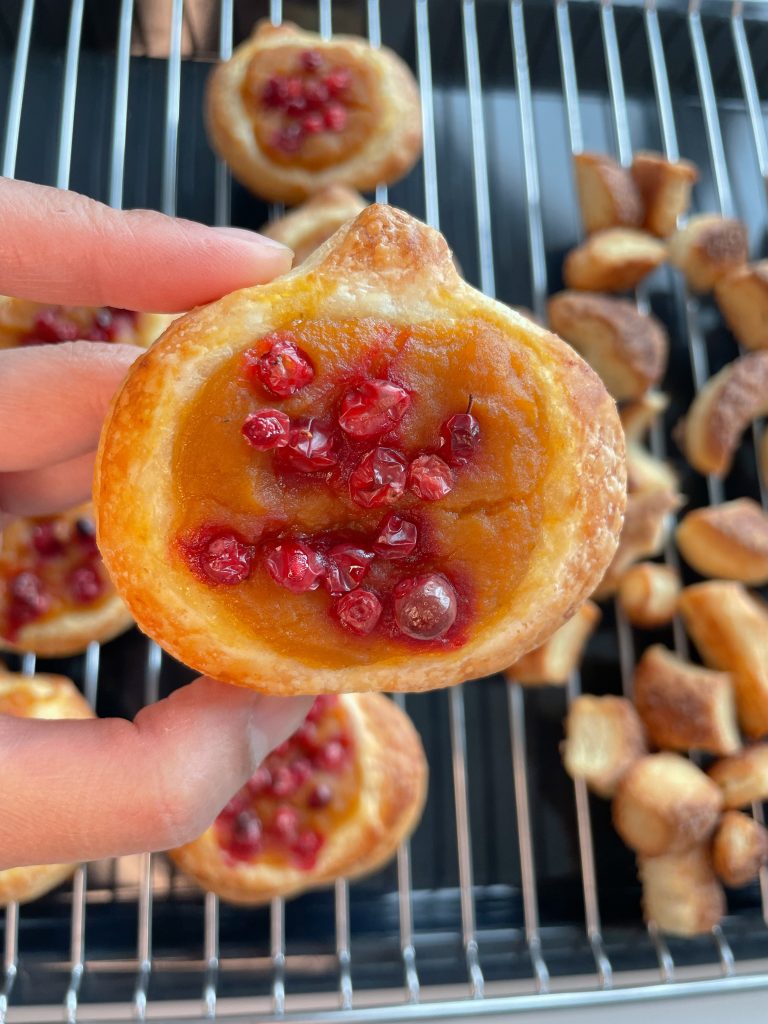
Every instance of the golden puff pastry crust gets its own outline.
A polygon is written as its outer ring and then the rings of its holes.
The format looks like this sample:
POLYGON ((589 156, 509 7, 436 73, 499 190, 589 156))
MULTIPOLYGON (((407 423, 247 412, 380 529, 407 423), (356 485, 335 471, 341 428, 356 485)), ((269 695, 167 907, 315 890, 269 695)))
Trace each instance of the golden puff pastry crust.
POLYGON ((589 236, 586 241, 569 252, 563 264, 563 276, 567 288, 592 292, 618 292, 631 290, 644 278, 664 262, 666 255, 666 245, 658 239, 634 228, 614 227, 599 231, 589 236))
POLYGON ((685 559, 701 576, 736 580, 751 585, 758 586, 768 582, 768 515, 758 503, 749 498, 740 498, 715 506, 708 506, 693 510, 682 519, 676 530, 676 544, 685 559))
POLYGON ((289 247, 295 254, 294 265, 302 263, 310 254, 335 233, 343 224, 352 219, 368 205, 366 201, 358 192, 343 185, 330 185, 298 207, 278 219, 262 226, 261 233, 289 247))
POLYGON ((87 504, 57 516, 13 519, 0 534, 0 650, 34 653, 46 657, 66 656, 82 652, 91 641, 106 642, 133 626, 133 619, 109 579, 96 547, 92 506, 87 504))
POLYGON ((405 175, 421 154, 422 138, 419 90, 407 65, 391 49, 371 47, 363 38, 337 34, 329 41, 287 22, 276 27, 263 20, 227 62, 219 65, 210 77, 207 96, 207 128, 213 147, 230 166, 235 176, 251 190, 269 200, 296 204, 331 184, 343 185, 365 191, 374 189, 378 183, 392 183, 405 175))
MULTIPOLYGON (((30 677, 0 671, 0 715, 45 719, 81 719, 93 717, 93 713, 86 701, 70 680, 64 677, 43 674, 30 677)), ((70 877, 75 868, 75 864, 55 864, 12 868, 0 871, 0 907, 12 902, 25 903, 44 895, 70 877)))
POLYGON ((233 857, 219 842, 216 823, 197 839, 169 853, 173 861, 204 888, 235 904, 262 904, 276 897, 292 897, 306 890, 327 886, 339 878, 353 878, 373 872, 386 863, 418 824, 426 798, 428 770, 421 742, 411 720, 394 702, 380 694, 348 694, 337 698, 353 738, 357 788, 350 811, 328 826, 323 844, 310 863, 297 863, 295 858, 275 856, 273 851, 247 859, 233 857))
POLYGON ((48 344, 60 341, 87 340, 133 344, 145 348, 152 344, 175 317, 163 314, 142 313, 108 307, 75 307, 44 304, 0 295, 0 349, 18 347, 23 345, 48 344))
MULTIPOLYGON (((399 210, 374 204, 289 275, 269 285, 243 290, 177 320, 161 342, 135 364, 114 404, 102 435, 95 482, 100 547, 113 580, 142 628, 183 661, 217 678, 272 693, 428 690, 502 669, 547 638, 592 591, 615 551, 625 500, 623 436, 614 404, 594 372, 558 338, 477 292, 459 278, 443 237, 399 210), (370 570, 378 615, 365 637, 324 594, 334 583, 309 545, 349 529, 381 554, 370 570), (386 389, 409 406, 387 446, 367 439, 362 460, 335 425, 365 389, 337 390, 338 376, 362 374, 366 389, 386 389), (252 452, 242 436, 246 417, 284 414, 290 421, 287 471, 275 452, 252 452), (254 358, 260 374, 286 369, 274 356, 279 347, 302 380, 298 390, 267 413, 262 390, 241 383, 254 358), (240 589, 208 583, 214 553, 207 524, 231 524, 229 554, 246 560, 240 589), (431 454, 423 456, 456 419, 469 423, 476 446, 453 469, 431 454), (415 537, 405 555, 380 546, 392 527, 389 509, 415 537), (302 469, 315 453, 332 472, 307 479, 302 469), (413 599, 412 581, 424 574, 438 587, 413 599), (380 379, 393 372, 400 384, 380 379)), ((452 432, 441 450, 448 460, 458 457, 452 432)))
POLYGON ((585 232, 589 234, 608 228, 620 226, 633 227, 641 226, 643 215, 642 201, 636 184, 628 169, 622 167, 605 154, 583 152, 573 157, 578 195, 585 232))
POLYGON ((659 237, 666 238, 675 231, 678 218, 687 211, 690 204, 692 186, 699 178, 695 165, 685 159, 674 162, 668 160, 658 153, 642 151, 635 154, 631 169, 633 179, 640 192, 644 209, 643 228, 659 237))

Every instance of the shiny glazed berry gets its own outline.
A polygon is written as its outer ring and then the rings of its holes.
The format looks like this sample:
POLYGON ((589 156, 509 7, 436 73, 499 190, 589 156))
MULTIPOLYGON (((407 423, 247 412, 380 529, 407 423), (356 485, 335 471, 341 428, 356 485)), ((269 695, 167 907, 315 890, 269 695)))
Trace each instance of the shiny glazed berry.
POLYGON ((299 825, 299 815, 297 810, 290 806, 285 805, 278 807, 271 824, 271 830, 285 842, 289 843, 293 842, 297 838, 299 825))
POLYGON ((274 544, 266 551, 264 561, 268 572, 274 581, 294 593, 298 594, 317 589, 325 572, 325 568, 319 555, 304 542, 297 540, 284 540, 274 544))
POLYGON ((274 409, 262 409, 247 416, 242 428, 243 435, 250 445, 259 451, 266 451, 285 446, 289 443, 290 425, 290 419, 284 412, 274 409))
POLYGON ((317 831, 310 829, 306 829, 298 835, 293 845, 292 850, 304 867, 311 867, 314 863, 317 855, 323 843, 323 838, 317 831))
POLYGON ((341 625, 351 632, 361 636, 370 634, 377 625, 382 613, 382 604, 376 595, 369 591, 360 589, 356 589, 341 597, 336 604, 336 613, 341 625))
POLYGON ((356 438, 376 437, 388 432, 399 424, 411 403, 411 399, 407 391, 400 387, 387 381, 372 380, 365 382, 346 393, 342 400, 338 419, 341 427, 348 434, 356 438))
POLYGON ((261 766, 252 776, 246 784, 247 789, 250 795, 257 796, 267 791, 272 786, 272 776, 268 768, 261 766))
POLYGON ((25 341, 35 344, 57 343, 65 341, 73 341, 78 339, 81 332, 76 324, 66 316, 64 312, 55 307, 42 309, 36 316, 31 330, 25 341))
POLYGON ((324 584, 332 596, 339 596, 355 589, 362 581, 368 572, 369 564, 374 556, 373 552, 368 551, 350 543, 344 543, 333 546, 327 553, 327 574, 324 579, 324 584))
POLYGON ((407 465, 405 457, 394 449, 383 447, 377 447, 366 454, 349 478, 349 491, 351 499, 360 506, 367 508, 378 507, 384 505, 393 504, 404 494, 407 476, 407 465))
POLYGON ((324 123, 327 130, 335 132, 340 132, 345 128, 348 116, 346 108, 338 103, 330 103, 325 108, 323 113, 324 123))
POLYGON ((414 459, 409 468, 408 477, 408 487, 419 498, 426 501, 437 501, 443 498, 454 488, 454 474, 452 469, 443 459, 436 455, 421 455, 414 459))
POLYGON ((11 613, 14 620, 19 623, 27 622, 44 614, 48 611, 51 605, 51 598, 45 589, 43 582, 35 573, 24 570, 11 579, 9 588, 12 601, 11 613))
POLYGON ((481 434, 479 421, 469 412, 452 415, 444 422, 441 428, 441 452, 450 464, 456 466, 466 464, 472 457, 479 443, 481 434))
POLYGON ((79 603, 86 604, 95 600, 103 593, 104 583, 96 570, 91 566, 86 565, 77 568, 68 575, 67 582, 68 589, 74 600, 79 603))
POLYGON ((236 585, 248 578, 251 572, 255 552, 254 547, 246 542, 243 537, 232 531, 223 530, 200 540, 193 548, 193 556, 203 575, 215 583, 226 585, 236 585))
POLYGON ((417 544, 418 534, 416 525, 394 512, 387 515, 379 526, 377 535, 374 545, 375 552, 384 558, 392 560, 407 557, 413 553, 417 544))
POLYGON ((457 611, 457 600, 455 590, 447 578, 439 573, 430 573, 404 579, 396 585, 393 593, 395 617, 398 626, 404 634, 418 640, 429 640, 444 636, 455 622, 457 611))
POLYGON ((334 69, 324 77, 323 82, 331 96, 337 96, 344 92, 349 86, 352 80, 351 72, 348 69, 339 67, 334 69))
POLYGON ((283 765, 276 770, 272 781, 271 791, 277 798, 284 799, 290 797, 299 789, 301 783, 290 767, 283 765))
POLYGON ((301 57, 301 63, 304 70, 312 72, 318 70, 321 66, 323 62, 322 54, 317 50, 307 50, 302 52, 301 57))
POLYGON ((53 519, 35 524, 32 530, 32 545, 37 554, 44 558, 55 557, 63 552, 64 546, 56 531, 56 524, 53 519))
POLYGON ((308 355, 286 337, 277 335, 273 339, 266 350, 259 354, 255 348, 244 353, 245 373, 250 380, 256 379, 268 392, 281 398, 290 396, 309 384, 314 379, 314 369, 308 355))
POLYGON ((303 472, 315 472, 331 468, 337 464, 338 456, 335 449, 336 439, 333 429, 315 418, 298 419, 290 430, 287 446, 281 451, 281 458, 290 468, 303 472))
POLYGON ((236 817, 232 824, 232 834, 229 848, 232 855, 239 859, 249 859, 261 851, 263 843, 262 827, 259 818, 246 809, 236 817))
POLYGON ((314 787, 308 798, 308 805, 314 809, 321 809, 329 805, 333 798, 333 792, 331 788, 328 784, 321 782, 314 787))
POLYGON ((83 517, 77 519, 75 525, 75 536, 78 542, 86 548, 96 551, 96 530, 94 522, 90 519, 83 517))

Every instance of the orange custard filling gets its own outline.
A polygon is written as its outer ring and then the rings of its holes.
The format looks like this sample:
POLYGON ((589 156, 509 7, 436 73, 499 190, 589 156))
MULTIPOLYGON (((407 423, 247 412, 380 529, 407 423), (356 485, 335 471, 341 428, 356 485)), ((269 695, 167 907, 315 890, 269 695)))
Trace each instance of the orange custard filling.
POLYGON ((368 319, 342 322, 300 321, 254 341, 249 350, 235 354, 201 386, 177 432, 172 473, 177 495, 171 557, 187 565, 191 586, 213 587, 235 621, 284 655, 294 655, 299 646, 306 663, 334 667, 402 655, 407 647, 432 650, 463 645, 477 621, 488 627, 503 614, 527 568, 544 520, 542 487, 549 460, 549 439, 538 386, 497 328, 478 320, 403 327, 368 319))

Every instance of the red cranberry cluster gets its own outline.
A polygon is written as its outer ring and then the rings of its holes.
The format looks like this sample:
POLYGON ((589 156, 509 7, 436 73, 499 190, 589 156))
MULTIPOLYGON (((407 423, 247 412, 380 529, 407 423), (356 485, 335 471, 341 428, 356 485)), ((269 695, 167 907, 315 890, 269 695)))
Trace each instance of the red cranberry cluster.
POLYGON ((19 560, 25 567, 6 580, 4 598, 1 603, 4 607, 3 635, 12 641, 21 628, 45 615, 52 607, 54 596, 59 596, 58 577, 62 575, 64 597, 76 605, 88 605, 102 596, 105 586, 104 576, 99 568, 101 558, 96 545, 95 528, 91 519, 80 518, 70 527, 61 520, 45 519, 35 522, 31 529, 28 549, 19 553, 19 560))
POLYGON ((31 328, 19 341, 24 345, 52 344, 77 340, 112 342, 125 338, 128 331, 134 328, 138 314, 132 311, 110 307, 102 307, 94 310, 91 324, 82 325, 69 315, 65 307, 50 306, 42 308, 37 314, 31 328))
POLYGON ((338 792, 338 781, 354 763, 354 747, 352 737, 337 714, 338 697, 322 696, 317 698, 304 724, 271 754, 243 788, 230 801, 217 818, 216 827, 219 842, 234 860, 250 861, 265 852, 277 851, 286 852, 291 860, 304 869, 312 868, 325 840, 317 813, 328 810, 336 814, 344 812, 345 797, 338 792))
POLYGON ((261 100, 265 108, 280 111, 284 123, 275 135, 274 145, 286 153, 297 152, 306 138, 324 132, 342 132, 347 123, 348 113, 344 100, 352 80, 351 72, 345 67, 329 67, 319 50, 306 50, 301 53, 295 74, 272 76, 263 88, 261 100))

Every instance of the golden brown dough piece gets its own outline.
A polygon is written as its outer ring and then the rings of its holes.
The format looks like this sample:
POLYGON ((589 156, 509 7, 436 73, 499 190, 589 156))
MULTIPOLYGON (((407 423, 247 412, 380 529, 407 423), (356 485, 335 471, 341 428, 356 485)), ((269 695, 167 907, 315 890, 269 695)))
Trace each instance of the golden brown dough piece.
POLYGON ((629 494, 626 513, 617 551, 601 582, 594 592, 595 599, 602 600, 614 594, 626 570, 634 563, 642 559, 654 557, 660 553, 668 536, 671 523, 671 516, 682 504, 682 497, 674 491, 650 491, 629 494))
POLYGON ((186 663, 218 679, 277 694, 431 689, 503 669, 548 637, 593 590, 615 551, 625 500, 623 436, 614 403, 595 373, 559 338, 477 292, 458 277, 447 245, 438 233, 393 207, 373 204, 335 234, 300 267, 268 285, 244 289, 182 317, 131 370, 104 426, 95 482, 100 547, 111 575, 143 629, 186 663))
POLYGON ((207 128, 212 145, 242 183, 268 200, 297 203, 330 185, 342 185, 364 191, 398 180, 411 168, 421 154, 422 138, 419 91, 409 67, 388 47, 375 48, 360 37, 336 34, 330 41, 286 21, 278 27, 261 20, 248 40, 237 47, 229 60, 219 65, 209 78, 207 96, 207 128))
POLYGON ((527 685, 566 684, 571 673, 578 667, 584 650, 601 617, 600 609, 592 601, 587 601, 576 610, 572 617, 541 645, 521 658, 504 672, 507 680, 527 685))
POLYGON ((717 785, 693 763, 677 754, 664 752, 645 756, 633 764, 618 784, 613 800, 612 813, 614 826, 625 843, 637 853, 652 857, 667 853, 679 853, 696 846, 708 839, 715 828, 723 806, 723 796, 717 785))
POLYGON ((768 831, 758 822, 750 816, 735 810, 727 810, 722 817, 712 843, 712 857, 714 869, 724 884, 730 887, 740 887, 748 884, 756 879, 762 865, 768 861, 768 831))
POLYGON ((668 261, 682 271, 691 290, 698 293, 709 292, 721 278, 748 260, 748 239, 746 227, 741 221, 715 214, 701 214, 690 218, 687 224, 673 234, 669 240, 668 261))
POLYGON ((352 219, 368 205, 365 199, 356 191, 341 185, 329 185, 300 206, 280 218, 261 227, 261 233, 287 246, 295 252, 294 264, 298 265, 345 223, 352 219))
POLYGON ((563 278, 568 288, 594 292, 618 292, 631 290, 666 259, 666 246, 651 235, 629 228, 611 228, 593 234, 582 244, 568 253, 563 266, 563 278))
MULTIPOLYGON (((81 719, 93 717, 93 712, 73 683, 65 677, 42 674, 30 677, 0 671, 0 714, 27 718, 48 719, 81 719)), ((51 865, 28 866, 0 870, 0 907, 12 902, 25 903, 44 895, 70 877, 75 868, 75 864, 55 864, 51 865)))
POLYGON ((680 445, 691 465, 700 472, 724 476, 729 472, 739 442, 744 431, 753 420, 768 413, 768 350, 748 354, 733 361, 713 376, 697 395, 680 427, 680 445))
POLYGON ((620 414, 625 433, 627 466, 628 493, 648 491, 678 491, 678 476, 670 465, 652 455, 644 445, 643 440, 658 416, 662 415, 668 404, 668 397, 660 392, 650 391, 634 402, 625 404, 622 408, 620 414))
POLYGON ((681 587, 679 575, 675 570, 668 566, 650 562, 645 562, 631 566, 621 577, 618 587, 618 601, 629 622, 636 627, 654 629, 671 622, 677 610, 677 602, 681 587))
POLYGON ((684 588, 679 599, 679 608, 686 627, 706 665, 729 672, 733 677, 740 725, 749 738, 756 739, 768 733, 768 611, 764 603, 751 594, 739 582, 711 581, 684 588))
POLYGON ((690 204, 692 186, 699 178, 695 165, 686 160, 671 162, 658 153, 641 151, 635 154, 631 169, 632 176, 641 196, 644 208, 643 229, 665 239, 675 231, 678 218, 687 211, 690 204))
POLYGON ((571 704, 565 724, 566 737, 562 745, 563 764, 571 778, 584 780, 591 790, 603 797, 611 798, 619 782, 633 764, 647 753, 647 749, 642 724, 632 703, 627 699, 610 695, 601 697, 585 694, 577 697, 571 704))
POLYGON ((718 280, 715 286, 715 298, 725 320, 738 342, 750 349, 768 349, 768 260, 761 260, 740 267, 718 280))
POLYGON ((339 878, 353 878, 376 870, 392 857, 399 843, 413 831, 419 820, 426 796, 427 765, 419 737, 407 715, 392 701, 379 694, 319 697, 305 724, 267 760, 201 837, 169 853, 174 862, 205 888, 236 904, 263 904, 276 897, 292 897, 305 890, 329 885, 339 878))
POLYGON ((584 229, 587 234, 617 226, 637 227, 641 225, 643 214, 641 198, 634 180, 629 171, 604 154, 586 152, 575 155, 574 162, 577 188, 584 229))
POLYGON ((676 532, 677 546, 688 564, 703 576, 730 579, 757 586, 768 582, 768 515, 758 503, 748 498, 740 498, 718 506, 704 507, 689 512, 681 521, 676 532))
POLYGON ((768 799, 768 743, 757 743, 735 754, 715 762, 708 770, 710 777, 722 790, 725 807, 733 809, 744 807, 753 802, 768 799))
POLYGON ((634 700, 651 744, 663 749, 679 751, 700 750, 719 755, 731 754, 741 748, 741 742, 737 726, 733 682, 730 675, 684 662, 661 645, 653 645, 643 655, 637 665, 634 677, 634 700))
POLYGON ((566 291, 553 296, 548 303, 550 327, 577 350, 597 372, 614 398, 619 401, 639 398, 662 379, 667 365, 668 337, 662 325, 652 316, 641 313, 633 302, 575 291, 566 291))
POLYGON ((643 889, 643 910, 646 923, 654 922, 661 931, 681 937, 691 937, 709 932, 721 921, 726 911, 725 894, 714 873, 708 847, 701 845, 681 853, 675 853, 654 857, 638 857, 639 875, 643 889))

